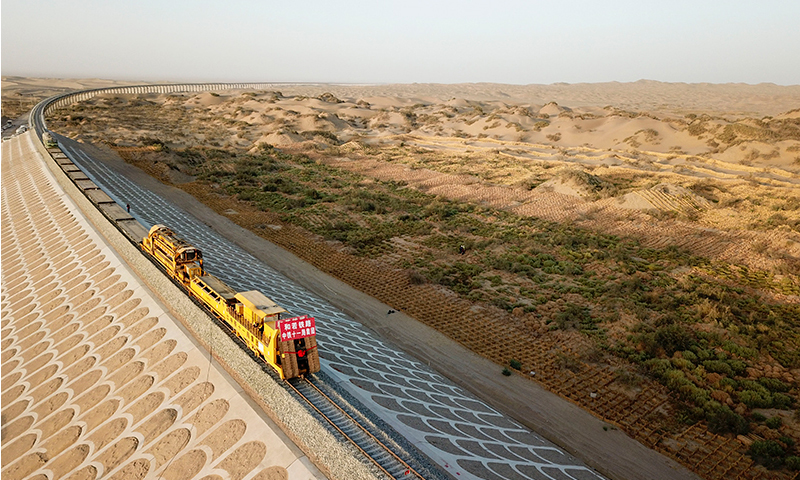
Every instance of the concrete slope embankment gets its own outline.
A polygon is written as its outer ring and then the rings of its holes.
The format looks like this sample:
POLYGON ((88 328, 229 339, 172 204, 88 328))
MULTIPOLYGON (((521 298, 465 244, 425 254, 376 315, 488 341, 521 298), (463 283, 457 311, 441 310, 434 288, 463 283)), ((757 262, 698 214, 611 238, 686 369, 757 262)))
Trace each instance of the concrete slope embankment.
MULTIPOLYGON (((2 162, 2 361, 2 479, 20 479, 40 475, 44 478, 199 478, 218 475, 233 478, 325 478, 306 456, 244 392, 170 314, 175 305, 166 308, 134 273, 147 265, 129 265, 130 258, 114 248, 136 249, 99 215, 78 192, 64 193, 74 187, 58 169, 50 170, 34 146, 35 138, 29 133, 3 143, 2 162)), ((232 362, 245 361, 246 355, 210 322, 203 340, 232 362)), ((357 474, 364 467, 339 450, 342 464, 330 468, 357 474)), ((283 402, 278 394, 274 409, 283 402)))

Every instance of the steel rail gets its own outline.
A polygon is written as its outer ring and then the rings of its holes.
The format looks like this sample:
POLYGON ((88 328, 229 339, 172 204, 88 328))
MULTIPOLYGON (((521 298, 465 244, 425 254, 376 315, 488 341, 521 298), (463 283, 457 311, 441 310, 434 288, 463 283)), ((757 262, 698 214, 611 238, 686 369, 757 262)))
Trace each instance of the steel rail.
MULTIPOLYGON (((405 468, 406 475, 412 474, 422 480, 426 478, 417 471, 394 452, 359 422, 348 413, 337 403, 310 380, 306 378, 302 378, 297 381, 303 381, 316 391, 325 400, 348 419, 351 423, 355 425, 366 434, 368 438, 383 449, 401 465, 405 468)), ((286 384, 293 390, 303 399, 337 431, 351 443, 364 455, 369 459, 384 473, 389 477, 394 479, 398 478, 387 470, 354 439, 344 431, 310 399, 293 384, 287 380, 286 384)))
MULTIPOLYGON (((352 424, 358 427, 370 440, 381 448, 405 469, 406 475, 413 474, 417 479, 425 480, 424 476, 416 470, 387 446, 329 396, 324 392, 308 378, 300 377, 296 381, 303 382, 308 385, 330 405, 345 417, 352 424)), ((282 383, 292 390, 349 442, 353 445, 380 470, 390 478, 395 479, 399 478, 390 472, 376 459, 368 452, 350 435, 343 430, 309 398, 294 385, 287 380, 282 383)), ((212 310, 208 308, 195 296, 183 288, 180 289, 209 316, 216 320, 216 324, 220 327, 246 352, 259 364, 262 369, 276 378, 274 370, 264 362, 261 357, 243 344, 241 338, 233 328, 212 310)), ((164 267, 157 262, 153 262, 176 286, 182 287, 179 281, 170 276, 164 267)))

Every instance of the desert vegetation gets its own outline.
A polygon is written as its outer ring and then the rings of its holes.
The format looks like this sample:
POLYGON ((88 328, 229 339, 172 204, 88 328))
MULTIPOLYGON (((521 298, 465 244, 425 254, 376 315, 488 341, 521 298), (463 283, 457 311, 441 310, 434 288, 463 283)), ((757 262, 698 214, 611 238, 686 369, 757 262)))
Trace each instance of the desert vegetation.
POLYGON ((52 121, 53 129, 70 137, 107 146, 162 181, 182 187, 223 214, 392 305, 437 328, 500 365, 503 374, 528 376, 578 403, 618 425, 648 445, 670 454, 710 479, 760 462, 777 479, 800 466, 800 389, 800 193, 800 110, 753 118, 746 115, 653 113, 618 107, 566 108, 554 102, 538 105, 452 99, 442 101, 352 97, 325 91, 310 95, 267 92, 98 98, 60 112, 52 121), (446 310, 462 304, 488 325, 478 330, 407 299, 409 290, 446 310), (319 251, 330 251, 353 259, 347 270, 319 251), (288 228, 306 237, 303 249, 285 239, 288 228), (688 449, 686 442, 727 447, 688 449), (602 404, 578 392, 601 392, 602 404), (719 461, 707 470, 699 454, 719 461))
POLYGON ((27 115, 36 104, 49 97, 79 89, 94 88, 120 85, 120 82, 104 80, 66 80, 40 79, 11 76, 2 76, 2 94, 1 103, 3 116, 15 119, 23 115, 27 115))

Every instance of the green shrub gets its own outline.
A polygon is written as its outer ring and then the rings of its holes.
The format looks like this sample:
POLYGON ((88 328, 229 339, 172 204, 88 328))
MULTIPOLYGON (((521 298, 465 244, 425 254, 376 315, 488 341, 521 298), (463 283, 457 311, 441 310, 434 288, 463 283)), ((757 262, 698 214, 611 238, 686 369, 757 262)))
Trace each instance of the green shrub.
POLYGON ((312 130, 299 133, 305 138, 308 139, 312 139, 316 136, 322 137, 328 140, 335 145, 339 145, 341 143, 335 133, 322 130, 312 130))
POLYGON ((237 198, 242 201, 251 201, 255 200, 255 194, 256 193, 251 190, 246 190, 242 191, 237 194, 237 198))
POLYGON ((426 283, 427 279, 424 275, 419 272, 415 270, 408 271, 409 280, 412 285, 421 285, 426 283))
POLYGON ((510 376, 512 374, 511 370, 510 370, 506 367, 504 367, 503 371, 502 369, 502 374, 505 376, 510 376))
POLYGON ((509 361, 510 367, 517 370, 521 370, 522 366, 522 364, 519 360, 513 359, 512 359, 509 361))
POLYGON ((698 345, 692 348, 692 351, 696 354, 697 361, 702 362, 716 358, 713 350, 711 349, 705 348, 698 345))
POLYGON ((590 310, 586 307, 572 303, 568 303, 563 311, 556 314, 555 319, 557 327, 562 330, 579 329, 584 332, 595 329, 595 323, 590 314, 590 310))
POLYGON ((787 392, 790 390, 790 386, 786 384, 782 381, 778 379, 764 377, 760 377, 757 382, 772 392, 787 392))
POLYGON ((687 378, 682 370, 675 369, 671 369, 666 371, 663 378, 667 387, 671 390, 679 390, 680 387, 685 386, 694 386, 694 384, 687 378))
POLYGON ((795 471, 800 470, 800 457, 796 456, 788 456, 785 460, 785 464, 788 469, 793 470, 795 471))
POLYGON ((761 392, 768 393, 765 387, 764 387, 759 383, 753 380, 747 379, 743 379, 739 381, 739 386, 744 390, 752 390, 761 392))
POLYGON ((657 378, 663 378, 667 371, 671 370, 671 364, 670 360, 653 358, 644 362, 644 363, 651 375, 657 378))
POLYGON ((763 422, 765 421, 767 417, 766 417, 762 414, 758 412, 752 412, 751 415, 752 420, 756 422, 763 422))
POLYGON ((698 407, 703 407, 711 400, 710 393, 706 390, 702 388, 696 387, 695 385, 691 385, 687 387, 681 387, 681 392, 687 400, 691 401, 698 407), (685 390, 685 394, 683 393, 685 390))
POLYGON ((751 358, 755 358, 757 355, 757 351, 751 348, 745 347, 731 341, 726 341, 722 344, 724 349, 740 357, 751 358))
POLYGON ((746 362, 736 359, 730 359, 726 361, 730 367, 735 375, 741 375, 745 373, 747 366, 746 362))
POLYGON ((779 429, 782 425, 783 424, 782 419, 780 416, 774 416, 767 419, 766 418, 765 424, 768 428, 775 429, 779 429))
POLYGON ((692 370, 696 367, 692 362, 687 359, 683 358, 671 358, 671 362, 674 367, 685 370, 692 370))
POLYGON ((788 395, 781 393, 774 393, 772 396, 772 404, 773 408, 782 409, 789 409, 793 403, 793 399, 788 395))
POLYGON ((726 386, 730 387, 734 390, 738 389, 739 383, 735 379, 727 377, 724 377, 719 380, 720 387, 726 387, 726 386))
POLYGON ((672 324, 659 328, 655 333, 655 341, 666 351, 668 356, 672 356, 676 351, 688 349, 696 343, 693 333, 684 326, 677 324, 672 324))
POLYGON ((783 447, 777 442, 773 440, 764 440, 762 441, 754 441, 751 445, 748 454, 752 457, 754 461, 768 468, 773 469, 780 467, 783 462, 783 457, 785 454, 783 447))
POLYGON ((750 408, 771 408, 773 400, 772 395, 767 392, 754 390, 744 390, 737 393, 738 400, 750 408))
POLYGON ((695 355, 695 353, 690 350, 685 350, 681 352, 682 354, 682 358, 689 361, 693 363, 697 363, 697 355, 695 355))
MULTIPOLYGON (((746 419, 734 412, 727 405, 710 408, 706 415, 709 429, 715 433, 724 433, 745 434, 749 432, 749 424, 746 419)), ((708 402, 709 406, 713 402, 708 402)))
POLYGON ((710 372, 719 373, 728 376, 733 376, 733 370, 729 364, 725 361, 721 360, 707 360, 702 363, 705 369, 710 372))

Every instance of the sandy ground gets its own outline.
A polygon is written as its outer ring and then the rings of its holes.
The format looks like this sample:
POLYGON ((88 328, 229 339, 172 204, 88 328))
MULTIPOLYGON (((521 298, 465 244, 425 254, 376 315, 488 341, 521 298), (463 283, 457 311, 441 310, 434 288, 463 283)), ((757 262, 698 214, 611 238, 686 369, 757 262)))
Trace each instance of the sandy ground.
POLYGON ((698 477, 674 461, 642 445, 611 425, 593 416, 572 403, 519 376, 506 377, 499 375, 497 364, 477 355, 431 328, 400 312, 387 316, 390 307, 326 274, 288 252, 243 229, 226 218, 217 214, 183 191, 163 184, 104 149, 91 149, 93 154, 102 158, 113 169, 138 184, 166 198, 173 204, 193 213, 198 218, 264 262, 333 304, 402 349, 424 362, 491 405, 557 444, 609 477, 615 479, 694 479, 698 477))

